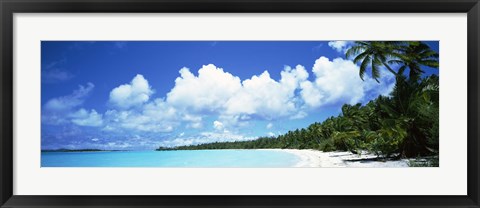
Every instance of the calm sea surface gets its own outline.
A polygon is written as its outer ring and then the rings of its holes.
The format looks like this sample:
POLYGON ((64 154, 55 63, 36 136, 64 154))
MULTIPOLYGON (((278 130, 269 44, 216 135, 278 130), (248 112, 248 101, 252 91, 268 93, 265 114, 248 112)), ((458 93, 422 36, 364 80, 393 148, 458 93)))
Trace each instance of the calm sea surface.
POLYGON ((41 152, 41 166, 44 167, 240 167, 244 168, 249 167, 292 167, 301 160, 293 154, 279 151, 257 150, 195 150, 191 151, 125 151, 103 152, 41 152))

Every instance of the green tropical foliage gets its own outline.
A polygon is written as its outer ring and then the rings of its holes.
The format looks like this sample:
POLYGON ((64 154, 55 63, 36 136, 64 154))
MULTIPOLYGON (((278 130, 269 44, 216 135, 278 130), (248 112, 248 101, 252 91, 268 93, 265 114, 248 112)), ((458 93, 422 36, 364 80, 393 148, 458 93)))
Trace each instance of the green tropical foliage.
POLYGON ((262 137, 252 141, 220 142, 188 146, 170 147, 161 147, 157 150, 184 150, 207 149, 251 149, 272 148, 295 149, 315 149, 325 151, 332 151, 339 150, 360 153, 363 149, 383 157, 412 158, 422 156, 432 156, 438 159, 439 145, 439 78, 435 75, 421 78, 422 70, 419 66, 438 67, 438 55, 425 44, 420 42, 356 42, 354 46, 347 51, 347 56, 356 55, 354 61, 361 61, 360 79, 366 74, 367 69, 371 69, 371 76, 377 80, 380 76, 380 64, 396 76, 396 85, 389 96, 380 96, 364 105, 360 104, 353 105, 344 104, 339 115, 335 117, 330 117, 322 122, 316 122, 305 128, 290 131, 285 134, 273 137, 262 137), (399 69, 393 70, 388 64, 391 63, 399 64, 399 69), (409 68, 408 77, 405 70, 409 68))
POLYGON ((380 67, 383 66, 389 71, 395 75, 398 73, 392 69, 387 63, 390 58, 396 55, 399 48, 402 42, 382 41, 356 41, 354 46, 353 46, 346 51, 346 57, 349 58, 355 56, 353 61, 356 63, 360 63, 360 67, 359 74, 361 79, 363 80, 366 72, 370 65, 371 71, 371 75, 378 83, 380 76, 380 67))
POLYGON ((388 63, 393 64, 400 64, 401 66, 398 71, 402 75, 407 68, 409 69, 409 78, 412 80, 418 80, 423 72, 424 72, 421 68, 422 65, 434 68, 438 68, 439 66, 438 57, 438 53, 430 49, 430 48, 427 44, 417 41, 413 41, 411 42, 407 42, 405 47, 399 47, 395 55, 395 59, 389 60, 388 63))

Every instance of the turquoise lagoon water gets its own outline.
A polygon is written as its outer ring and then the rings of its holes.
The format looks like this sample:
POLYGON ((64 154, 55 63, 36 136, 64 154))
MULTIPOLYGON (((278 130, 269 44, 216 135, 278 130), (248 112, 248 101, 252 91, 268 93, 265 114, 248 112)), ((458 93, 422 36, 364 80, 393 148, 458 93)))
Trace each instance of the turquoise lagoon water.
POLYGON ((214 168, 231 167, 249 168, 258 167, 292 167, 301 160, 295 155, 290 153, 278 151, 258 150, 196 150, 188 151, 123 151, 101 152, 41 152, 41 166, 44 167, 200 167, 210 167, 214 168))

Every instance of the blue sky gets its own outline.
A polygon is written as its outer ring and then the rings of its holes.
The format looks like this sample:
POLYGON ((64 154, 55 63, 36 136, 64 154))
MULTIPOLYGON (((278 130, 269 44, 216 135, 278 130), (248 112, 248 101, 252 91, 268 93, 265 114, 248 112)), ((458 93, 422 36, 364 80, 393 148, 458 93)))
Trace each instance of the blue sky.
MULTIPOLYGON (((368 77, 363 82, 358 75, 358 65, 345 58, 344 52, 352 43, 346 41, 144 41, 115 42, 111 41, 42 41, 42 73, 41 95, 42 111, 42 149, 54 149, 63 148, 76 149, 87 148, 110 149, 154 149, 159 146, 186 145, 218 141, 250 140, 260 136, 274 136, 321 121, 330 116, 337 116, 343 103, 365 103, 381 94, 388 95, 394 84, 393 74, 383 73, 379 84, 368 77)), ((437 69, 423 68, 427 74, 439 74, 437 69)), ((427 42, 434 50, 438 51, 438 42, 427 42)))

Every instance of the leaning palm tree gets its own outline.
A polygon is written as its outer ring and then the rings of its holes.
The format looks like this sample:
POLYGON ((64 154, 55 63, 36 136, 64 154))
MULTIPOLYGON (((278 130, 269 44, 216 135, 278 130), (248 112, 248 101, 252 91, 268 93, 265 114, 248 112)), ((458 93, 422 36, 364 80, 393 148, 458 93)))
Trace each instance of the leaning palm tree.
POLYGON ((356 41, 354 45, 346 51, 346 57, 349 58, 355 56, 353 62, 360 63, 360 69, 359 74, 361 79, 364 80, 364 76, 369 65, 371 68, 371 75, 378 83, 379 81, 380 73, 379 69, 382 65, 389 71, 396 76, 397 72, 392 69, 388 64, 389 59, 390 59, 397 54, 396 52, 400 45, 404 44, 403 42, 385 41, 356 41))
POLYGON ((422 65, 434 68, 438 68, 439 66, 438 57, 438 53, 432 50, 427 44, 417 41, 409 42, 405 47, 398 48, 398 53, 394 54, 396 58, 388 61, 389 64, 400 64, 401 66, 398 71, 399 74, 403 74, 407 67, 409 70, 409 79, 412 81, 418 81, 420 75, 425 72, 421 68, 422 65))

